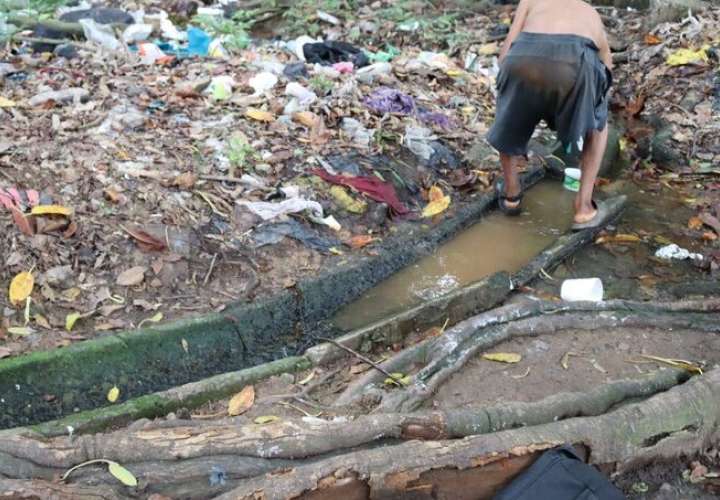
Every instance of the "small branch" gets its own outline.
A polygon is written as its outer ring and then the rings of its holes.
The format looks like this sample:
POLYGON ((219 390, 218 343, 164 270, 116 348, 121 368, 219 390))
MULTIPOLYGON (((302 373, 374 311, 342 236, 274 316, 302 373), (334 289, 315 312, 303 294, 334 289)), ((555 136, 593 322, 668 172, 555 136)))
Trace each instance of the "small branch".
POLYGON ((331 343, 337 347, 351 354, 362 361, 370 365, 375 369, 390 379, 392 383, 399 387, 404 387, 403 384, 396 380, 394 376, 389 372, 370 359, 354 350, 340 343, 335 340, 330 338, 320 337, 313 337, 316 339, 322 341, 331 343))

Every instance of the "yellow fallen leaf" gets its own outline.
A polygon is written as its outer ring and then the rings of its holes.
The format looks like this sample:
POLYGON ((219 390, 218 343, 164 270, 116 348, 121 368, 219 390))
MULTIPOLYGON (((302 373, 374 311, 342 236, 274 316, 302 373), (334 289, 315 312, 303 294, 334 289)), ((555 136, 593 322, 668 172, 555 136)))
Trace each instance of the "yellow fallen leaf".
POLYGON ((493 55, 499 53, 499 46, 497 42, 489 42, 491 43, 486 43, 480 46, 479 51, 478 49, 479 54, 484 55, 493 55))
POLYGON ((315 370, 312 370, 307 376, 298 382, 299 385, 304 385, 311 381, 314 378, 315 374, 315 370))
POLYGON ((252 108, 246 110, 245 114, 247 117, 257 121, 266 122, 272 122, 276 119, 273 114, 267 111, 260 110, 252 108))
POLYGON ((280 418, 276 416, 272 415, 267 415, 269 416, 259 416, 254 419, 254 423, 262 425, 278 421, 280 420, 280 418))
POLYGON ((344 255, 344 252, 339 249, 335 247, 330 247, 329 250, 330 253, 336 255, 344 255))
POLYGON ((703 373, 702 368, 694 363, 684 360, 680 359, 676 359, 666 358, 656 356, 648 355, 641 355, 642 358, 671 366, 677 368, 683 369, 691 373, 702 375, 703 373))
POLYGON ((16 102, 4 97, 0 96, 0 108, 5 108, 12 107, 16 106, 16 102))
POLYGON ((39 205, 32 208, 31 211, 31 215, 56 215, 71 216, 73 212, 71 208, 60 205, 39 205))
POLYGON ((34 285, 34 278, 31 272, 24 271, 16 275, 11 282, 9 289, 9 296, 10 302, 14 305, 22 303, 31 295, 34 285))
POLYGON ((52 328, 47 319, 43 316, 39 314, 35 314, 34 316, 34 320, 37 325, 45 329, 50 329, 52 328))
POLYGON ((457 69, 448 69, 446 72, 446 74, 450 77, 457 77, 462 75, 465 73, 461 70, 457 69))
POLYGON ((33 329, 29 327, 9 327, 8 329, 7 327, 7 332, 13 335, 20 336, 25 336, 34 333, 33 329))
POLYGON ((436 186, 430 188, 429 197, 429 204, 423 209, 422 214, 423 217, 432 217, 445 211, 449 206, 451 201, 450 196, 444 194, 440 188, 436 186))
POLYGON ((405 375, 402 373, 396 372, 390 374, 392 378, 389 377, 384 380, 384 385, 399 385, 398 384, 405 386, 409 385, 411 380, 411 375, 405 375))
POLYGON ((301 112, 297 112, 292 115, 292 119, 296 122, 301 124, 308 128, 312 128, 316 126, 318 119, 317 115, 309 111, 305 111, 301 112))
POLYGON ((595 244, 627 243, 634 243, 642 241, 640 237, 636 235, 632 234, 618 234, 614 235, 602 236, 596 240, 595 244))
POLYGON ((666 63, 670 66, 676 66, 685 65, 693 63, 708 62, 709 58, 707 52, 710 46, 705 46, 700 49, 696 50, 684 48, 680 49, 667 56, 666 63))
POLYGON ((149 323, 156 323, 160 322, 163 318, 164 317, 162 312, 157 313, 151 317, 144 319, 138 324, 138 328, 141 328, 144 324, 149 323))
POLYGON ((255 396, 254 386, 248 385, 230 399, 228 406, 228 412, 229 416, 235 416, 243 414, 251 408, 254 402, 255 396))
POLYGON ((111 474, 117 479, 125 485, 132 487, 137 486, 138 483, 136 478, 131 472, 121 465, 113 461, 109 461, 108 464, 109 465, 108 469, 111 474))
POLYGON ((114 403, 118 400, 120 393, 120 389, 116 386, 114 386, 108 391, 107 396, 107 400, 112 403, 114 403))
POLYGON ((82 315, 80 313, 74 312, 75 313, 70 313, 66 315, 65 326, 66 331, 70 332, 73 328, 76 322, 80 319, 82 315))
POLYGON ((482 358, 491 361, 506 363, 516 363, 520 362, 522 358, 520 354, 514 353, 487 353, 483 354, 482 358))

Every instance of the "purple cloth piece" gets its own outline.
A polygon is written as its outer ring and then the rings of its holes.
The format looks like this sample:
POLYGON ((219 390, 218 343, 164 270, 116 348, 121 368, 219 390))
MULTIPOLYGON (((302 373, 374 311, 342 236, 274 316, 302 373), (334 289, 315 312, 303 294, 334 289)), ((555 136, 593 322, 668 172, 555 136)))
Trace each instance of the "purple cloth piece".
POLYGON ((450 118, 444 114, 439 112, 432 112, 425 110, 419 110, 417 113, 418 118, 424 123, 441 127, 447 129, 451 128, 452 122, 450 118))
POLYGON ((377 113, 393 113, 410 114, 414 112, 415 108, 415 103, 413 98, 395 89, 387 87, 380 87, 367 96, 364 101, 367 106, 373 111, 377 113))

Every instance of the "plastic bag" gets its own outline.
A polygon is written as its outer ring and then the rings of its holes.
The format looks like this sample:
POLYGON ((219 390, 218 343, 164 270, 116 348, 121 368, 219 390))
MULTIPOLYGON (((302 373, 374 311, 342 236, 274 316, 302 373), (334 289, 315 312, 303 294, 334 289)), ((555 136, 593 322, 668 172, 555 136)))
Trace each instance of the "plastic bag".
POLYGON ((249 80, 248 84, 253 88, 256 95, 261 94, 271 89, 276 85, 278 81, 278 77, 272 73, 268 72, 261 72, 256 75, 249 80))
POLYGON ((426 161, 430 160, 434 150, 430 143, 438 139, 430 130, 426 128, 407 126, 405 131, 404 142, 405 146, 417 156, 426 161))
POLYGON ((104 48, 114 51, 120 49, 121 44, 115 37, 111 27, 106 25, 99 24, 91 19, 81 19, 77 22, 82 26, 84 33, 86 39, 100 45, 104 48))
POLYGON ((151 34, 153 30, 153 26, 148 24, 132 24, 126 28, 123 33, 122 36, 123 41, 127 44, 131 44, 147 40, 151 34))
POLYGON ((346 117, 342 121, 342 130, 351 137, 355 145, 363 148, 369 147, 374 132, 368 130, 361 122, 352 118, 346 117))

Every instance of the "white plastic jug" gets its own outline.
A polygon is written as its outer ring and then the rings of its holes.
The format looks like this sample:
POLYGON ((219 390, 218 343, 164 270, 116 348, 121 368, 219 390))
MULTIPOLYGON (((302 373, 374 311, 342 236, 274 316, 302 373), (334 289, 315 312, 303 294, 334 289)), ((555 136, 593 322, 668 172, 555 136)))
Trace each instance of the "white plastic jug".
POLYGON ((584 301, 599 302, 603 300, 604 290, 602 282, 599 278, 589 278, 585 279, 571 279, 563 281, 561 288, 561 298, 566 301, 584 301))

